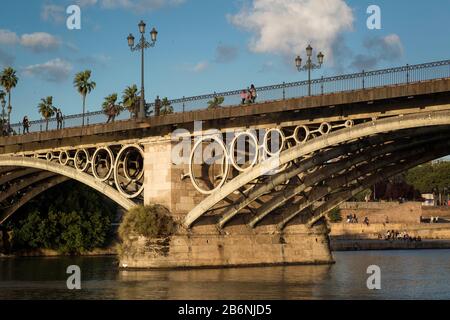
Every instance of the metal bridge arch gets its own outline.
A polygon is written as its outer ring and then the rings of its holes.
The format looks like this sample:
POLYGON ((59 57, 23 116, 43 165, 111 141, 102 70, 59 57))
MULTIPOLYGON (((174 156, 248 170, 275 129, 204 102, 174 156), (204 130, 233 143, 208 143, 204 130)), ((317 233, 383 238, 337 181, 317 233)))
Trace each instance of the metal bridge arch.
POLYGON ((13 167, 32 168, 50 172, 75 180, 92 188, 111 199, 127 211, 136 205, 133 201, 120 194, 117 190, 106 184, 96 179, 92 176, 86 173, 78 171, 76 169, 53 162, 50 162, 42 159, 13 156, 0 156, 0 167, 13 167))
POLYGON ((224 185, 218 190, 214 192, 201 202, 193 209, 189 212, 184 221, 184 226, 189 229, 194 222, 206 213, 214 206, 227 197, 235 191, 268 172, 276 169, 290 162, 322 149, 334 146, 350 141, 380 134, 408 129, 450 125, 450 111, 436 111, 432 112, 385 118, 368 122, 348 128, 343 129, 314 139, 302 145, 299 145, 282 152, 279 156, 270 158, 254 167, 250 170, 242 173, 224 185))

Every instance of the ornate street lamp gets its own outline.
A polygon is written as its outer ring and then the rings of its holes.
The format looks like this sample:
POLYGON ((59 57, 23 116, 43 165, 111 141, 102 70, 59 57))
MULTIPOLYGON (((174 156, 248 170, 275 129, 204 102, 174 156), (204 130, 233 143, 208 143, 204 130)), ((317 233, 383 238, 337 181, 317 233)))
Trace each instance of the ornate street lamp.
POLYGON ((320 69, 324 61, 324 55, 321 51, 317 56, 317 60, 318 62, 317 64, 313 63, 311 57, 312 57, 313 49, 309 44, 307 48, 306 47, 307 59, 306 63, 302 68, 302 60, 300 56, 295 57, 295 63, 296 67, 299 72, 304 71, 308 71, 308 95, 311 96, 311 70, 318 69, 320 69))
POLYGON ((141 84, 140 105, 138 114, 138 118, 141 119, 145 118, 145 107, 144 109, 145 101, 144 76, 144 50, 149 48, 154 47, 157 40, 157 36, 158 32, 154 27, 150 32, 151 42, 147 42, 144 35, 146 26, 145 22, 141 20, 138 26, 140 34, 141 32, 141 37, 138 43, 135 46, 135 39, 131 32, 127 38, 129 48, 132 52, 141 50, 141 84))

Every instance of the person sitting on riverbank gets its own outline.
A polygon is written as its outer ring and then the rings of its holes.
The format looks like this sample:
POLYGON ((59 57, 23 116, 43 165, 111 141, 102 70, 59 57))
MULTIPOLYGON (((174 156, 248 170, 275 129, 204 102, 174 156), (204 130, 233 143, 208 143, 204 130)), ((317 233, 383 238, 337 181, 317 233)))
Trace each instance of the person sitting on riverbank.
POLYGON ((398 241, 419 242, 423 241, 422 240, 420 236, 415 237, 411 237, 406 231, 399 232, 394 230, 388 230, 385 235, 385 240, 393 241, 397 240, 398 241))

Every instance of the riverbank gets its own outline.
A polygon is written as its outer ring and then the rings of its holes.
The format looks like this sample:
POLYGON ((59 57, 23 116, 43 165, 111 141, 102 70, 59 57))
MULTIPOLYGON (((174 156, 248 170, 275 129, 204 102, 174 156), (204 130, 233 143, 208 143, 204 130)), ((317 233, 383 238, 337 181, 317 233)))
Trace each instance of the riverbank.
POLYGON ((362 239, 356 240, 340 240, 332 239, 330 243, 332 251, 359 251, 382 250, 413 250, 436 249, 450 249, 450 240, 426 240, 418 242, 414 242, 399 240, 366 240, 362 239))
POLYGON ((331 230, 330 235, 331 239, 342 240, 378 240, 380 236, 384 236, 390 230, 401 232, 405 232, 412 237, 419 237, 423 240, 450 240, 450 223, 438 223, 434 224, 424 223, 371 223, 367 225, 363 223, 344 223, 334 223, 329 226, 331 230))
MULTIPOLYGON (((439 223, 435 224, 423 223, 392 223, 388 224, 378 223, 372 223, 368 226, 364 224, 345 223, 330 223, 330 242, 332 251, 386 250, 441 249, 450 249, 450 223, 439 223), (421 237, 422 242, 411 242, 398 240, 394 241, 380 240, 379 235, 385 235, 388 230, 394 230, 400 232, 405 232, 414 237, 421 237)), ((19 251, 10 254, 0 254, 0 258, 17 257, 52 257, 65 256, 54 250, 42 249, 19 251)), ((117 256, 116 244, 112 244, 106 248, 99 248, 92 251, 77 255, 78 256, 117 256)))
MULTIPOLYGON (((0 253, 0 258, 28 257, 58 257, 71 256, 73 255, 67 254, 62 254, 56 250, 46 249, 35 249, 31 250, 27 250, 17 251, 10 254, 0 253)), ((77 254, 73 256, 85 256, 87 257, 92 256, 113 256, 117 255, 117 251, 115 246, 105 248, 98 248, 91 251, 77 254)))
POLYGON ((330 234, 331 246, 333 251, 377 250, 399 250, 422 249, 450 249, 450 223, 438 223, 434 224, 426 223, 371 223, 368 225, 361 223, 334 223, 330 225, 330 234), (422 241, 385 240, 379 238, 385 236, 390 229, 399 232, 404 232, 411 237, 416 238, 420 237, 422 241))

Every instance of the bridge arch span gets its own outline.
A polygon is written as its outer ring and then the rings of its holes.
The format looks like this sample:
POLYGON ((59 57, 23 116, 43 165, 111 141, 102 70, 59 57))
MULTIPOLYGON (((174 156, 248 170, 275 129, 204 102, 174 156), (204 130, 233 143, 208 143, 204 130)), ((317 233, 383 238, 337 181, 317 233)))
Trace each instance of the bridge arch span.
POLYGON ((250 170, 242 173, 206 198, 189 212, 184 221, 184 226, 189 229, 194 222, 202 216, 218 203, 228 197, 236 190, 267 173, 300 158, 318 151, 354 140, 367 138, 371 136, 392 132, 396 132, 407 129, 433 127, 450 125, 450 111, 433 111, 428 113, 408 114, 410 115, 392 117, 375 120, 336 131, 309 141, 304 144, 293 147, 284 151, 277 157, 273 157, 257 165, 250 170))
POLYGON ((112 187, 96 179, 87 173, 81 172, 72 167, 64 166, 58 163, 48 161, 43 159, 23 157, 13 156, 0 156, 0 168, 7 167, 12 168, 16 167, 25 168, 31 168, 54 173, 59 176, 62 176, 68 179, 62 179, 56 180, 62 182, 69 179, 75 180, 94 189, 109 198, 127 211, 136 205, 133 201, 125 197, 112 187))

